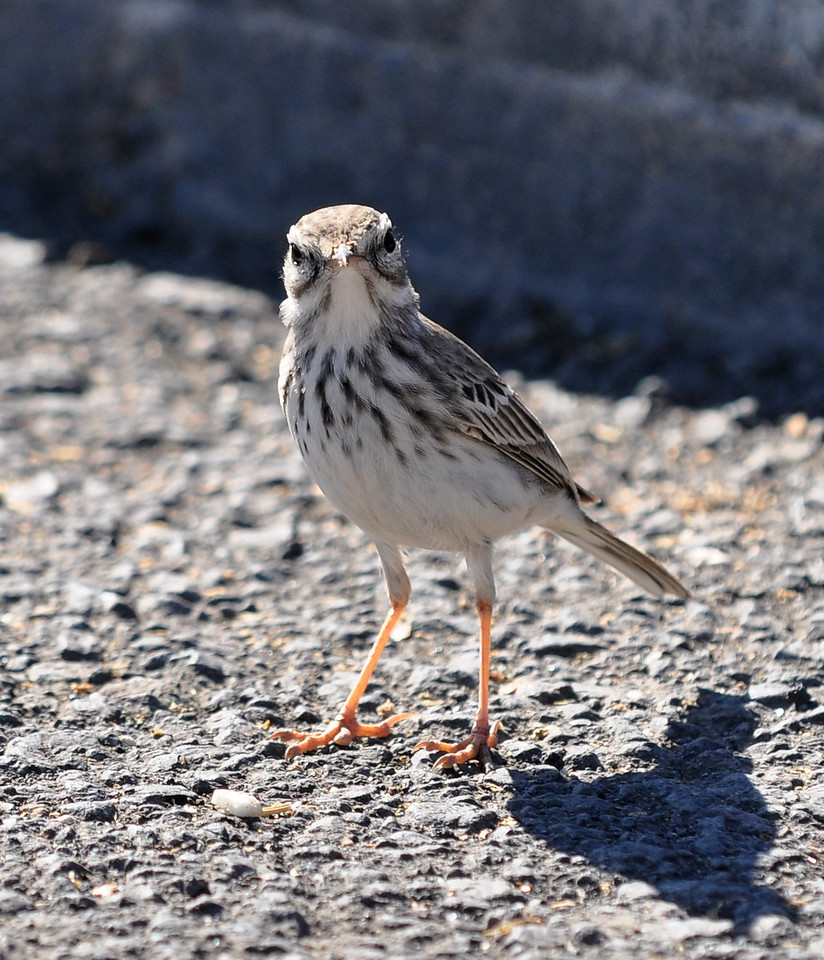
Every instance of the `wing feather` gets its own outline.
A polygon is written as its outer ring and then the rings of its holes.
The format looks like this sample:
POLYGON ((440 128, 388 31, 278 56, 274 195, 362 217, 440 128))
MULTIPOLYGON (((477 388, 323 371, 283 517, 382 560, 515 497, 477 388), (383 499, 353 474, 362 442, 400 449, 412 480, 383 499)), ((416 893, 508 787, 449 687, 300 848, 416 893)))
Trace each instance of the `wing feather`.
POLYGON ((460 409, 458 425, 466 435, 492 446, 549 485, 565 492, 577 500, 591 501, 595 499, 574 482, 567 464, 540 422, 519 397, 490 366, 482 361, 483 368, 462 366, 453 371, 459 383, 460 409))
POLYGON ((493 447, 552 488, 565 493, 577 502, 594 503, 598 499, 573 481, 568 465, 538 419, 492 367, 468 346, 448 331, 419 314, 417 334, 426 346, 421 354, 409 346, 409 342, 393 341, 390 348, 396 359, 404 360, 414 369, 426 371, 430 384, 436 384, 443 403, 447 404, 454 419, 450 423, 469 437, 493 447))

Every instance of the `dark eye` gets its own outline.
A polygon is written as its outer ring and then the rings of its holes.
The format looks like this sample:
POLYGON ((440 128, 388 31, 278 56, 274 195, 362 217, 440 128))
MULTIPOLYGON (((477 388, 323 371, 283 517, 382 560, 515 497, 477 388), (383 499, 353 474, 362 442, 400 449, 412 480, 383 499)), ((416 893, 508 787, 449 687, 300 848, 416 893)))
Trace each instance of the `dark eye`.
POLYGON ((388 253, 392 253, 396 249, 397 243, 392 231, 388 230, 385 235, 383 241, 384 250, 388 253))
POLYGON ((292 261, 295 265, 301 264, 304 259, 304 252, 294 243, 290 243, 289 248, 289 254, 292 261))

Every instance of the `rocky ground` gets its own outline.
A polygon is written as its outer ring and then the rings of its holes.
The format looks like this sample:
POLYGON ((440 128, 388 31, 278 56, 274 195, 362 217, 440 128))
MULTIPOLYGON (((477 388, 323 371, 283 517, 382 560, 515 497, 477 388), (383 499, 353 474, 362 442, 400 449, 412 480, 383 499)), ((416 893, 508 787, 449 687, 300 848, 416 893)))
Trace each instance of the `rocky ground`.
POLYGON ((824 952, 824 786, 821 781, 824 623, 824 424, 800 411, 777 423, 763 423, 748 400, 710 411, 670 407, 652 381, 619 402, 562 393, 549 382, 520 383, 583 484, 605 498, 596 515, 667 562, 695 591, 690 602, 656 601, 565 545, 531 530, 500 545, 492 706, 505 725, 496 768, 432 773, 432 757, 411 750, 421 737, 462 737, 472 720, 476 690, 476 626, 462 565, 450 555, 412 553, 413 602, 364 700, 364 717, 389 708, 418 712, 386 741, 336 748, 288 762, 265 730, 288 724, 313 727, 335 713, 387 606, 374 550, 307 480, 277 406, 275 384, 281 334, 274 305, 257 293, 198 279, 139 272, 125 263, 90 267, 44 262, 41 246, 4 237, 0 245, 0 625, 3 665, 0 710, 0 957, 5 958, 405 958, 591 956, 596 958, 819 956, 824 952), (292 815, 247 821, 228 818, 209 802, 217 786, 252 791, 265 802, 291 801, 292 815))

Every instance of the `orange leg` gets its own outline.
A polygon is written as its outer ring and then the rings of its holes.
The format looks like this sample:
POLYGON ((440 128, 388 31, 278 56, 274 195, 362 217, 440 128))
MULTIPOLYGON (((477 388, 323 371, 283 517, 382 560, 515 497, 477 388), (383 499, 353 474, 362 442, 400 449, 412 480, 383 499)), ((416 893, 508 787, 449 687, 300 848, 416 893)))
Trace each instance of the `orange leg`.
POLYGON ((470 737, 460 743, 454 744, 438 741, 425 741, 418 744, 415 749, 424 749, 428 751, 440 751, 446 753, 434 765, 433 769, 450 768, 477 758, 485 763, 488 759, 488 749, 497 747, 497 736, 500 725, 498 721, 491 728, 489 721, 489 679, 490 669, 492 604, 480 600, 477 605, 480 627, 479 706, 477 716, 470 737))
POLYGON ((393 602, 393 608, 387 616, 374 643, 368 659, 355 685, 334 721, 322 732, 315 734, 286 729, 274 732, 270 738, 294 742, 287 748, 285 756, 287 760, 306 752, 314 750, 333 742, 346 747, 355 737, 385 737, 390 733, 391 727, 400 721, 412 717, 413 713, 398 714, 378 724, 360 724, 356 718, 357 707, 393 629, 404 611, 406 603, 393 602))

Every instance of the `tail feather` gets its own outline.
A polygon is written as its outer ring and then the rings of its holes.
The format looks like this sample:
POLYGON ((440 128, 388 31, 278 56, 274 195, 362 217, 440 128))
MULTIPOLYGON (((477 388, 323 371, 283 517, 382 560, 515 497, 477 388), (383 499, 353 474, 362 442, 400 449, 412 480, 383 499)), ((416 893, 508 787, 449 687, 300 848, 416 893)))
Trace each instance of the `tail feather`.
POLYGON ((670 594, 686 599, 690 594, 686 587, 653 558, 633 547, 616 536, 605 527, 584 514, 580 514, 584 524, 571 529, 553 527, 554 532, 606 563, 655 596, 670 594))

